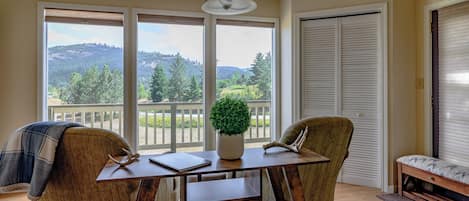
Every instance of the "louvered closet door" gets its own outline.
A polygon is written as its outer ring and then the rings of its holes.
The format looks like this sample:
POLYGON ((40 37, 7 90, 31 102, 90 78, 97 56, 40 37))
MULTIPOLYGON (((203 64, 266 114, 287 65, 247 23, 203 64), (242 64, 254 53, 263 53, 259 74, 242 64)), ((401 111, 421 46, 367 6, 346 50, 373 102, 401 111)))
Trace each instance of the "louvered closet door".
POLYGON ((469 166, 469 20, 469 3, 462 3, 460 4, 438 10, 439 14, 438 22, 439 38, 439 95, 439 158, 465 166, 469 166))
POLYGON ((379 109, 379 87, 381 84, 378 79, 379 70, 378 51, 378 14, 371 14, 342 18, 340 20, 341 68, 342 76, 342 115, 351 119, 355 127, 351 144, 349 149, 350 153, 343 166, 342 171, 342 182, 375 187, 381 187, 381 146, 380 141, 381 133, 380 124, 382 115, 379 109))
POLYGON ((382 168, 381 156, 382 116, 382 91, 382 79, 378 79, 382 75, 380 61, 378 57, 380 48, 378 34, 378 20, 379 14, 364 15, 316 20, 308 20, 302 22, 301 60, 302 64, 301 71, 301 117, 340 115, 350 118, 354 124, 355 128, 350 147, 350 155, 345 162, 338 180, 342 182, 373 187, 381 188, 382 168))
POLYGON ((305 117, 331 115, 337 115, 337 85, 336 81, 337 71, 337 19, 332 19, 302 21, 302 55, 301 61, 302 65, 301 72, 301 117, 305 117))

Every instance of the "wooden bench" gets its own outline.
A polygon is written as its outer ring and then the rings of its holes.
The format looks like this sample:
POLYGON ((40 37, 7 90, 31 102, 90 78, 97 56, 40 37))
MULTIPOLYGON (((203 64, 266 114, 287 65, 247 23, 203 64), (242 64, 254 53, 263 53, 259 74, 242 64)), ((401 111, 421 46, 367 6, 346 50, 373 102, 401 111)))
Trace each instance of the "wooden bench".
POLYGON ((469 167, 460 166, 438 159, 426 156, 415 155, 401 157, 397 160, 398 174, 398 191, 400 195, 413 200, 418 200, 441 201, 451 200, 444 196, 426 191, 414 191, 406 189, 406 185, 411 177, 434 185, 460 194, 463 200, 469 200, 469 167))

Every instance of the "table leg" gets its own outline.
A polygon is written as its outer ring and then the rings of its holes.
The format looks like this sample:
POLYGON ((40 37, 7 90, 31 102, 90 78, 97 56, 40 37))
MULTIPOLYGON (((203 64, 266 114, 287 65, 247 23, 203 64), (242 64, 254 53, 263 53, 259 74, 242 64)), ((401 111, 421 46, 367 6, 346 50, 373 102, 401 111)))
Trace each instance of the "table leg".
POLYGON ((282 169, 281 167, 270 167, 272 168, 267 168, 267 171, 270 182, 276 201, 283 201, 287 200, 284 198, 284 196, 281 183, 284 178, 283 174, 282 169))
POLYGON ((137 201, 154 201, 159 187, 160 179, 161 178, 154 178, 150 179, 144 179, 140 181, 140 184, 137 196, 137 201))
POLYGON ((304 191, 301 180, 299 174, 298 169, 296 165, 290 165, 284 167, 285 172, 285 176, 286 176, 290 192, 293 201, 303 201, 305 200, 304 195, 304 191))
POLYGON ((181 176, 180 179, 180 201, 186 201, 187 199, 187 176, 181 176))

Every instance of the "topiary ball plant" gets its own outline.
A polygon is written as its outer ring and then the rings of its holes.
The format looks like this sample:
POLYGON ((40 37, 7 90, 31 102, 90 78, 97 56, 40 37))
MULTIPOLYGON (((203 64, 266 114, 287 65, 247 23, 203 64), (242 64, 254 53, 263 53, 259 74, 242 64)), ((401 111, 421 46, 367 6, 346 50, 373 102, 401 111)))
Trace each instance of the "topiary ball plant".
POLYGON ((250 111, 248 106, 246 102, 242 100, 234 98, 226 97, 216 101, 211 110, 210 116, 210 120, 214 128, 218 130, 220 134, 233 135, 238 135, 242 134, 247 130, 250 125, 250 111))

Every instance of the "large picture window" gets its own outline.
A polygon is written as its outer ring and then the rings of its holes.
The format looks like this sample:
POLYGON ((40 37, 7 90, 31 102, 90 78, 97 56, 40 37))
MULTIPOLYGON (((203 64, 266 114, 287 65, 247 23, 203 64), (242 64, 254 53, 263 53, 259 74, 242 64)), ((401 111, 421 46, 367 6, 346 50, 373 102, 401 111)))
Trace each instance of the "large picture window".
POLYGON ((108 129, 121 134, 123 133, 123 99, 124 95, 123 58, 123 13, 116 13, 47 9, 45 13, 47 42, 47 103, 49 120, 71 121, 78 122, 86 126, 108 129))
POLYGON ((216 53, 217 57, 216 92, 217 99, 224 97, 234 97, 246 100, 251 110, 251 125, 245 134, 245 140, 247 147, 256 147, 261 145, 270 140, 271 132, 271 114, 272 92, 272 77, 273 61, 272 57, 273 47, 274 23, 268 23, 252 22, 217 19, 216 36, 216 53))
POLYGON ((111 130, 127 139, 132 148, 143 154, 150 154, 168 152, 187 152, 214 149, 216 131, 212 129, 206 112, 217 99, 229 96, 246 100, 251 110, 251 126, 245 134, 246 147, 257 147, 266 142, 272 140, 275 126, 272 114, 275 112, 275 90, 273 86, 275 74, 275 43, 276 20, 268 18, 244 18, 224 19, 200 13, 191 13, 142 9, 115 8, 59 4, 39 3, 44 12, 39 14, 43 26, 38 27, 44 40, 40 44, 44 66, 38 71, 43 78, 42 109, 43 120, 68 121, 80 123, 88 127, 101 128, 111 130))
POLYGON ((139 18, 138 29, 137 80, 138 84, 138 140, 140 149, 150 153, 172 151, 203 151, 204 127, 203 98, 204 48, 204 18, 172 17, 140 14, 139 18))

